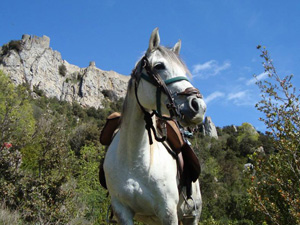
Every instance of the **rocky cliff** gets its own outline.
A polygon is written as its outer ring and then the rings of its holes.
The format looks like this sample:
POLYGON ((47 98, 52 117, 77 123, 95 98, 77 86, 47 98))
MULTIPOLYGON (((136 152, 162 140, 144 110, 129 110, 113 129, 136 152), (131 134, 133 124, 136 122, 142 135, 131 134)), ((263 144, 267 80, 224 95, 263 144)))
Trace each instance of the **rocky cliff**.
POLYGON ((200 124, 200 129, 203 133, 205 136, 209 136, 214 138, 217 139, 218 139, 218 135, 217 130, 215 125, 212 121, 211 117, 207 116, 207 118, 206 116, 204 122, 201 126, 200 124))
POLYGON ((97 108, 102 107, 103 99, 108 98, 112 100, 125 97, 129 76, 121 75, 113 71, 104 71, 96 67, 95 62, 91 62, 89 66, 85 68, 80 68, 67 62, 68 61, 62 59, 61 54, 57 51, 50 49, 50 38, 46 36, 40 37, 27 35, 23 35, 22 39, 17 41, 12 41, 0 48, 0 69, 10 76, 13 82, 18 85, 24 83, 28 84, 31 90, 41 90, 48 97, 55 97, 61 100, 65 100, 70 102, 75 101, 79 102, 83 106, 92 106, 97 108))

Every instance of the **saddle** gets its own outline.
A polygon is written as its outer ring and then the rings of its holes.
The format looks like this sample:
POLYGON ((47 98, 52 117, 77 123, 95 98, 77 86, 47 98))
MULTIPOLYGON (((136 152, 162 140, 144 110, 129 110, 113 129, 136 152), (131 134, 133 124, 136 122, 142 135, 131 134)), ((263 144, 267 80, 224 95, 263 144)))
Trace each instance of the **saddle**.
MULTIPOLYGON (((200 175, 201 169, 199 161, 194 151, 183 137, 177 124, 172 120, 168 120, 170 121, 165 121, 167 134, 166 139, 167 145, 165 145, 171 155, 175 158, 177 162, 178 172, 180 176, 180 186, 185 186, 187 190, 187 197, 191 197, 191 183, 196 181, 200 175)), ((100 138, 100 142, 102 145, 109 146, 113 139, 120 125, 121 113, 115 112, 107 117, 106 123, 103 128, 101 132, 100 138)), ((104 171, 103 168, 103 162, 101 162, 100 167, 99 176, 100 184, 106 189, 107 189, 104 171)), ((161 131, 162 123, 158 118, 157 122, 157 126, 161 131)))

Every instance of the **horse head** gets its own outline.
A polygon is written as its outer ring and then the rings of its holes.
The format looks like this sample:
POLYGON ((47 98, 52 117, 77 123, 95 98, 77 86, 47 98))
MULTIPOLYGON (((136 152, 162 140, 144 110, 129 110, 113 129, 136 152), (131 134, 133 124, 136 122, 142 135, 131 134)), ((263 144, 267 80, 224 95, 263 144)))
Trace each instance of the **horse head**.
POLYGON ((163 46, 160 46, 160 39, 157 27, 153 31, 150 38, 149 45, 145 55, 138 63, 133 73, 133 77, 136 81, 136 95, 139 103, 143 111, 153 111, 160 117, 168 119, 170 118, 174 119, 175 118, 184 126, 196 125, 202 122, 203 120, 206 109, 206 105, 198 89, 192 86, 192 85, 187 77, 190 73, 186 66, 180 58, 179 55, 181 47, 181 41, 178 41, 173 48, 167 48, 163 46))

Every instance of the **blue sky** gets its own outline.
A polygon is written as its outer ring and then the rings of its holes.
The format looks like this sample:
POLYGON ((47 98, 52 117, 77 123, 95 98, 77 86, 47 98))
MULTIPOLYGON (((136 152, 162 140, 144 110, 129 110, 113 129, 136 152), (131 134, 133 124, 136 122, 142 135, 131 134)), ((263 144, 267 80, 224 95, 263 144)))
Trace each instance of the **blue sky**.
POLYGON ((17 0, 11 1, 5 0, 0 3, 0 45, 21 38, 22 34, 28 34, 40 36, 45 35, 51 38, 50 47, 62 53, 62 58, 73 64, 86 68, 91 60, 96 62, 96 66, 104 70, 114 70, 125 75, 129 74, 138 59, 147 48, 150 35, 154 27, 159 27, 161 43, 167 46, 173 46, 180 38, 182 42, 181 56, 193 74, 192 83, 204 94, 208 107, 207 114, 217 126, 240 125, 244 122, 252 123, 258 130, 265 130, 264 125, 257 119, 262 115, 253 107, 259 99, 259 92, 252 79, 254 74, 259 75, 261 79, 265 79, 260 52, 255 48, 258 44, 266 46, 270 53, 279 74, 283 76, 291 73, 295 75, 293 83, 296 87, 300 86, 299 74, 300 70, 300 1, 296 0, 279 1, 255 0, 188 0, 184 1, 170 0, 135 0, 131 1, 103 0, 71 0, 17 0))

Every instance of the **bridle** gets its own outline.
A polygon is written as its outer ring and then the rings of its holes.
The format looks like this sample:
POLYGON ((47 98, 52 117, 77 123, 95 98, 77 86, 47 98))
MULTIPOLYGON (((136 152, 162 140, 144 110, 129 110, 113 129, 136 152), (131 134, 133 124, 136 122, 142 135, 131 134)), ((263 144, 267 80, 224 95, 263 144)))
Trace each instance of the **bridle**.
POLYGON ((152 111, 152 113, 148 112, 141 104, 139 100, 137 92, 138 88, 138 84, 137 78, 135 84, 135 95, 138 103, 141 109, 144 114, 144 118, 146 125, 145 127, 148 132, 149 139, 151 145, 153 142, 151 133, 151 129, 152 130, 156 140, 159 142, 164 142, 166 139, 166 135, 159 137, 157 134, 153 124, 152 118, 155 114, 158 117, 163 120, 175 120, 177 124, 177 118, 183 118, 183 116, 175 102, 174 97, 180 95, 185 95, 187 96, 194 95, 198 98, 202 98, 202 96, 197 88, 192 87, 186 88, 183 92, 179 92, 171 93, 167 86, 168 85, 177 82, 185 80, 189 82, 188 78, 184 76, 173 77, 173 78, 167 80, 163 80, 160 75, 156 71, 152 69, 147 57, 146 58, 146 54, 141 60, 141 71, 140 77, 150 83, 156 87, 156 101, 157 109, 152 111), (167 96, 168 100, 166 106, 170 113, 170 117, 167 117, 161 114, 161 93, 163 93, 167 96), (145 71, 146 73, 142 72, 145 71))

